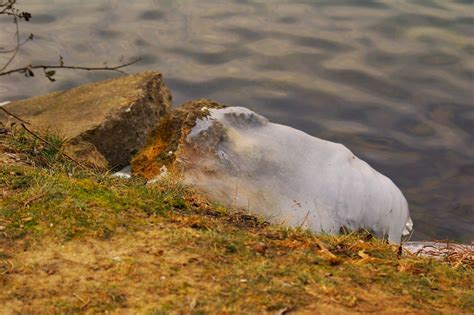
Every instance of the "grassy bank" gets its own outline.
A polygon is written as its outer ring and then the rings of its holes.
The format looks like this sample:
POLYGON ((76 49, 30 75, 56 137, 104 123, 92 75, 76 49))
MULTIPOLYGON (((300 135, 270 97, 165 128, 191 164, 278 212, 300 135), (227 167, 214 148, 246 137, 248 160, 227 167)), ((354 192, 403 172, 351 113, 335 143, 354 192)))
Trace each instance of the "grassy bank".
POLYGON ((171 180, 165 180, 148 187, 142 179, 125 180, 84 168, 61 153, 61 141, 56 137, 44 136, 52 146, 25 133, 18 133, 0 138, 1 159, 0 164, 0 253, 0 313, 36 314, 117 312, 124 313, 165 314, 170 312, 199 314, 212 313, 334 313, 361 312, 474 313, 474 284, 471 266, 463 263, 449 264, 417 257, 399 255, 399 248, 376 239, 367 233, 337 236, 315 235, 304 230, 273 226, 258 218, 213 204, 191 189, 171 180))

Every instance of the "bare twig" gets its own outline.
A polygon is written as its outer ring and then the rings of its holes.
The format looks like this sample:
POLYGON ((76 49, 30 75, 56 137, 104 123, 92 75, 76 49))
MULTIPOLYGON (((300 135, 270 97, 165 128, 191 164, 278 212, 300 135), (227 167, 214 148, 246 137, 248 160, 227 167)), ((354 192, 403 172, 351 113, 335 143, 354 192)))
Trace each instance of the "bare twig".
POLYGON ((308 217, 310 213, 310 211, 307 211, 307 212, 299 226, 299 228, 303 228, 306 223, 307 223, 308 217))
POLYGON ((4 7, 2 8, 4 9, 0 10, 0 15, 4 15, 16 17, 20 19, 24 19, 25 21, 29 21, 32 15, 28 12, 18 10, 15 6, 16 2, 16 0, 8 0, 5 2, 0 3, 0 8, 4 7))
POLYGON ((12 53, 13 52, 17 49, 22 46, 34 38, 33 34, 30 34, 30 36, 19 43, 19 45, 11 49, 6 50, 2 48, 0 48, 0 54, 12 53))
POLYGON ((0 12, 0 14, 6 14, 10 15, 14 13, 8 12, 6 11, 14 9, 13 8, 13 6, 16 1, 10 0, 9 0, 5 3, 1 3, 0 6, 0 7, 4 7, 0 12))
POLYGON ((28 124, 29 125, 30 123, 20 118, 9 111, 2 106, 0 106, 0 110, 4 111, 7 115, 12 117, 19 121, 20 122, 24 124, 28 124))
POLYGON ((0 73, 4 73, 3 72, 11 63, 16 56, 18 51, 20 47, 20 41, 19 28, 17 18, 18 17, 14 17, 14 22, 16 29, 15 33, 16 41, 16 45, 13 51, 13 53, 12 55, 5 65, 0 69, 0 73))
MULTIPOLYGON (((53 148, 56 148, 56 146, 52 144, 48 141, 35 133, 25 126, 26 125, 22 123, 21 125, 23 129, 34 137, 38 139, 43 142, 49 146, 53 148)), ((83 164, 64 152, 60 151, 61 154, 82 168, 86 169, 87 167, 83 165, 83 164)))
POLYGON ((29 70, 36 69, 41 69, 45 70, 52 69, 71 69, 75 70, 96 71, 115 71, 124 74, 126 73, 120 70, 121 69, 136 63, 141 60, 141 57, 131 61, 127 63, 112 67, 104 66, 106 67, 95 67, 77 66, 55 65, 31 65, 24 67, 14 69, 0 73, 0 76, 8 75, 14 73, 24 73, 29 70))
POLYGON ((55 73, 54 69, 82 70, 89 71, 112 71, 125 74, 121 69, 136 63, 141 59, 139 58, 126 63, 122 63, 116 66, 111 67, 107 66, 99 67, 77 66, 65 66, 63 59, 61 56, 58 65, 51 64, 29 65, 9 70, 7 70, 11 63, 15 59, 20 48, 29 41, 33 39, 33 34, 23 41, 20 40, 19 20, 23 20, 27 22, 31 19, 31 13, 18 10, 15 6, 17 0, 10 0, 4 1, 0 0, 0 15, 5 15, 13 17, 13 22, 15 26, 15 40, 16 42, 14 48, 10 49, 0 49, 0 54, 5 54, 10 53, 12 54, 4 65, 0 67, 0 76, 3 76, 15 73, 22 73, 29 77, 33 77, 34 73, 33 70, 38 69, 43 69, 45 76, 51 81, 55 81, 54 77, 55 73))

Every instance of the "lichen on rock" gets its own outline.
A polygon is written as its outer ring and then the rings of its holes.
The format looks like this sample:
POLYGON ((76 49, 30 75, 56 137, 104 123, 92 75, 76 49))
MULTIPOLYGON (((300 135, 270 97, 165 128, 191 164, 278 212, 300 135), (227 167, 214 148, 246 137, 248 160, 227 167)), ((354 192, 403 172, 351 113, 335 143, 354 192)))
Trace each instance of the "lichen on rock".
POLYGON ((224 108, 225 106, 210 100, 203 99, 186 103, 179 107, 173 110, 167 115, 162 118, 149 138, 147 146, 134 157, 131 164, 133 174, 142 176, 148 179, 152 179, 160 174, 163 167, 177 169, 179 163, 176 163, 176 158, 179 157, 178 162, 183 160, 184 156, 180 150, 184 141, 187 136, 195 126, 197 121, 209 115, 209 109, 216 108, 224 108))

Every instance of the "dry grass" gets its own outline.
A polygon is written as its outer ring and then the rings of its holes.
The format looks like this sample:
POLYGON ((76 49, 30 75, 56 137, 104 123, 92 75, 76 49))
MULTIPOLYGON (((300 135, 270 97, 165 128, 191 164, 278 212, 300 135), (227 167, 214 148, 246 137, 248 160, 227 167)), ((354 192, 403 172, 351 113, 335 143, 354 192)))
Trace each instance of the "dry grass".
POLYGON ((260 219, 216 205, 179 183, 167 180, 148 187, 142 179, 125 180, 77 168, 61 157, 60 149, 44 151, 45 147, 24 135, 1 138, 2 149, 13 157, 10 163, 6 158, 0 165, 0 285, 0 314, 66 314, 81 313, 160 314, 269 313, 273 314, 308 313, 334 314, 351 312, 400 313, 428 313, 465 314, 474 312, 474 287, 472 265, 461 262, 452 264, 415 256, 400 256, 400 250, 366 233, 337 236, 313 234, 303 229, 292 229, 270 225, 260 219))

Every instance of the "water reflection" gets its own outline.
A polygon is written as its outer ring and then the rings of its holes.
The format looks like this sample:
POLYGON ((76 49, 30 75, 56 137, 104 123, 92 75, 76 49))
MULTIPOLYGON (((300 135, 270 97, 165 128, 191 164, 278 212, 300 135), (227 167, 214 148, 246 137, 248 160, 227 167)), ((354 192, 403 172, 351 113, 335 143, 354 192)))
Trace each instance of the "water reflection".
MULTIPOLYGON (((399 184, 409 200, 416 226, 415 239, 451 238, 469 241, 474 238, 474 113, 473 109, 474 85, 474 7, 471 1, 413 0, 395 1, 325 0, 273 1, 157 0, 139 1, 111 0, 95 1, 28 1, 27 8, 33 12, 32 23, 22 25, 24 34, 35 33, 37 38, 22 49, 14 66, 33 61, 58 60, 60 53, 67 62, 78 64, 117 63, 121 57, 142 57, 142 62, 130 68, 130 72, 154 69, 164 72, 167 83, 173 92, 175 105, 199 97, 208 97, 224 103, 249 107, 278 122, 293 126, 320 137, 344 143, 358 155, 399 184)), ((68 88, 84 83, 112 77, 112 73, 59 72, 56 84, 39 79, 25 81, 21 76, 0 77, 0 100, 15 99, 68 88)), ((14 29, 0 18, 0 43, 7 43, 14 29)))

